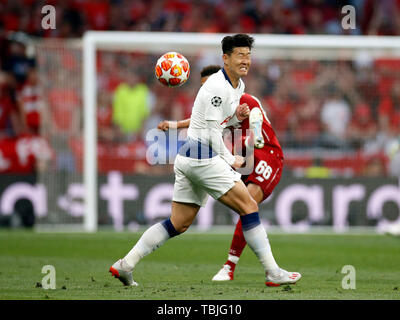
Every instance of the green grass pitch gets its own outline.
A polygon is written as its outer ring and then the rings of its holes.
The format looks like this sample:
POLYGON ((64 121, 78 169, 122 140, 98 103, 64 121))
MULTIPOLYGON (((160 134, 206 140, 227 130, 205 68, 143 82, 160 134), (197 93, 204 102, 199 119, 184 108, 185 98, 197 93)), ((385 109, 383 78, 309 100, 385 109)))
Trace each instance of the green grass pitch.
POLYGON ((286 270, 302 272, 303 278, 296 285, 273 288, 265 287, 262 268, 257 259, 250 249, 246 248, 237 267, 234 281, 219 283, 212 282, 211 279, 225 261, 231 238, 230 234, 195 233, 189 232, 170 240, 160 248, 139 262, 134 272, 134 279, 139 283, 138 287, 126 288, 108 273, 108 269, 113 262, 127 253, 139 237, 141 233, 124 233, 100 232, 93 234, 71 233, 40 233, 24 231, 4 231, 0 232, 0 300, 46 299, 105 300, 119 299, 154 300, 234 300, 305 299, 358 299, 400 299, 400 239, 383 235, 362 235, 270 234, 269 238, 277 262, 286 270), (53 265, 56 270, 56 290, 46 290, 40 287, 42 278, 46 275, 41 273, 43 265, 53 265), (353 265, 356 271, 356 289, 342 289, 342 280, 345 275, 341 272, 344 265, 353 265))

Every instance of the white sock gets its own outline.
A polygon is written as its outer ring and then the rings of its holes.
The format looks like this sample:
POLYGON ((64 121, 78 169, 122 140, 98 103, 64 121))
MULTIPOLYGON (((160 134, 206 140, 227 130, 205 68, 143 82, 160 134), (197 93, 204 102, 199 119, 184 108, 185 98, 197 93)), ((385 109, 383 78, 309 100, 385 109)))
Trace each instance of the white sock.
POLYGON ((272 253, 267 234, 264 228, 260 223, 258 225, 248 230, 243 229, 243 233, 246 240, 251 249, 252 249, 258 258, 264 268, 265 272, 271 275, 279 275, 280 269, 275 260, 272 253))
POLYGON ((237 264, 239 260, 239 257, 229 254, 228 255, 228 261, 230 261, 235 264, 237 264))
POLYGON ((123 258, 132 270, 140 259, 149 254, 159 247, 169 239, 170 235, 162 224, 163 223, 157 223, 146 230, 138 241, 128 254, 123 258))

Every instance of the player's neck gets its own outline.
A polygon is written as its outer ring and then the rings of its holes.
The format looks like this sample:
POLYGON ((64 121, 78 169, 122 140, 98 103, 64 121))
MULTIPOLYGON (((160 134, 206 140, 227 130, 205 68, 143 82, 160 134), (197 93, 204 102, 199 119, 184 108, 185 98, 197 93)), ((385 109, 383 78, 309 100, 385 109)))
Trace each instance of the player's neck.
POLYGON ((225 75, 229 78, 229 82, 231 83, 232 87, 236 89, 239 83, 239 81, 240 77, 235 77, 234 75, 228 68, 224 67, 223 70, 225 71, 225 75))

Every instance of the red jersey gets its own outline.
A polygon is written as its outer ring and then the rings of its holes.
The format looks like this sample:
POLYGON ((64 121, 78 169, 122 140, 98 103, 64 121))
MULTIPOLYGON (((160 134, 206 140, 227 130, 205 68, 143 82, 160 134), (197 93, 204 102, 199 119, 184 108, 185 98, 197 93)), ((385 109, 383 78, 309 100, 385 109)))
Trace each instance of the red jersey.
POLYGON ((39 132, 40 122, 41 102, 40 101, 40 91, 39 87, 31 84, 25 84, 20 91, 18 95, 21 102, 24 115, 27 126, 35 132, 39 132))
MULTIPOLYGON (((279 142, 276 135, 266 114, 262 106, 260 101, 255 97, 249 94, 244 93, 240 100, 240 104, 246 103, 250 107, 250 111, 254 108, 259 108, 262 112, 263 117, 262 132, 264 139, 264 147, 258 150, 266 150, 271 148, 271 147, 275 149, 278 154, 283 158, 283 152, 279 142)), ((241 128, 243 132, 242 135, 246 137, 246 132, 245 130, 249 129, 249 119, 247 118, 241 122, 241 128)))
POLYGON ((73 123, 75 119, 76 114, 80 105, 80 100, 77 94, 73 89, 61 88, 53 88, 48 94, 48 98, 50 106, 50 111, 52 115, 52 119, 54 122, 58 130, 63 133, 72 133, 73 127, 74 129, 73 123))
POLYGON ((47 141, 42 137, 35 135, 26 135, 15 138, 10 138, 0 139, 0 173, 32 173, 35 169, 35 164, 38 159, 46 160, 50 160, 54 158, 54 152, 47 141))
MULTIPOLYGON (((250 183, 258 185, 261 189, 263 193, 263 200, 269 197, 280 180, 281 178, 283 166, 283 152, 275 133, 267 116, 259 100, 255 97, 245 93, 242 96, 240 100, 240 104, 246 103, 252 111, 253 108, 259 108, 263 116, 262 131, 264 142, 264 147, 259 149, 254 147, 254 167, 252 172, 248 175, 242 175, 242 180, 246 185, 250 183)), ((241 139, 242 147, 242 151, 247 150, 243 143, 247 137, 247 129, 249 129, 249 119, 247 118, 241 122, 242 135, 241 139)))

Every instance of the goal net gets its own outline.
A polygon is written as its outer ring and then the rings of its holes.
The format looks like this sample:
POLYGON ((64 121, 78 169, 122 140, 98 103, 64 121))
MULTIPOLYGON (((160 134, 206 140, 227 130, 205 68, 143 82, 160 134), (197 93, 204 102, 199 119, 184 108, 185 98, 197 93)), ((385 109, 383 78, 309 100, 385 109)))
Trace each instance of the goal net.
MULTIPOLYGON (((161 200, 170 198, 173 179, 172 162, 186 131, 171 132, 162 142, 154 129, 162 119, 179 120, 190 117, 192 104, 200 85, 200 70, 207 65, 222 65, 221 42, 223 34, 154 33, 139 32, 87 32, 82 40, 52 40, 42 39, 34 42, 41 85, 44 93, 45 108, 42 135, 48 139, 56 155, 53 163, 39 172, 38 180, 47 190, 48 213, 39 219, 40 226, 78 226, 87 231, 95 231, 100 226, 111 226, 118 230, 144 225, 169 214, 170 202, 161 200), (154 66, 159 56, 170 51, 180 52, 188 59, 191 69, 189 81, 179 88, 168 88, 158 83, 154 75, 154 66), (164 163, 155 163, 148 150, 156 141, 164 163)), ((362 176, 366 172, 361 163, 379 149, 379 130, 377 120, 381 106, 380 97, 400 89, 400 82, 396 75, 400 70, 400 43, 389 37, 254 35, 255 41, 249 75, 244 78, 247 91, 260 99, 285 151, 287 174, 296 177, 323 173, 319 167, 320 162, 328 163, 337 176, 348 177, 362 176), (371 125, 370 137, 357 130, 357 119, 366 119, 361 125, 371 125)), ((229 224, 233 221, 216 217, 214 223, 229 224)), ((208 214, 197 219, 210 219, 208 214)))

